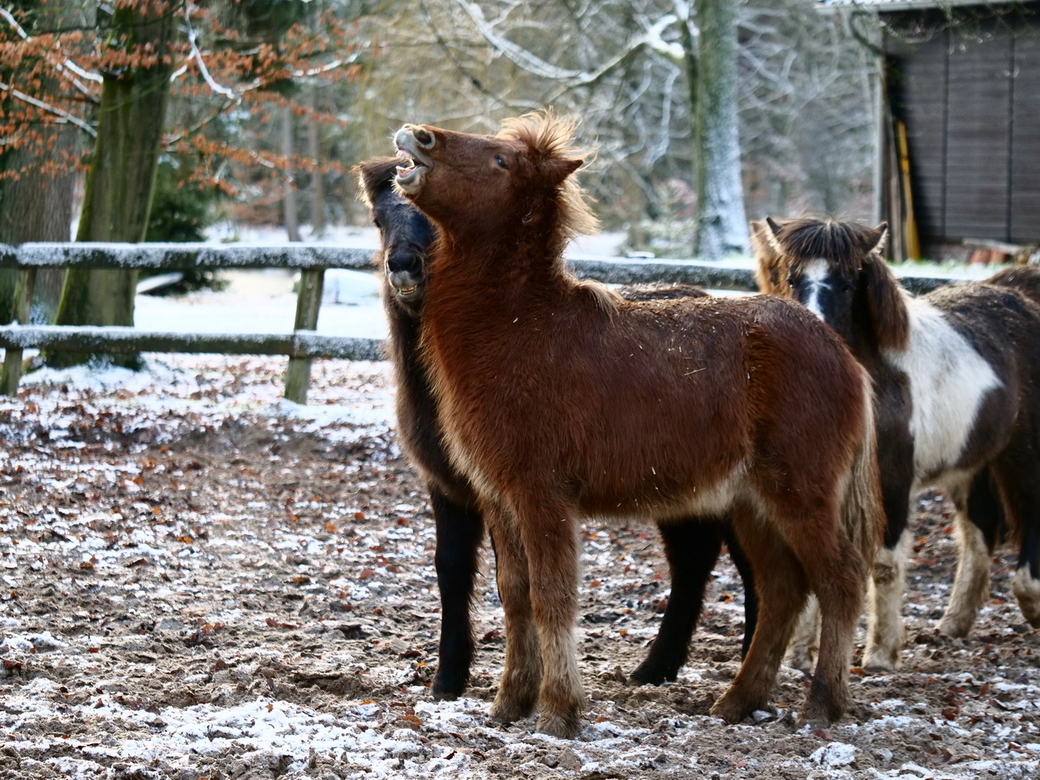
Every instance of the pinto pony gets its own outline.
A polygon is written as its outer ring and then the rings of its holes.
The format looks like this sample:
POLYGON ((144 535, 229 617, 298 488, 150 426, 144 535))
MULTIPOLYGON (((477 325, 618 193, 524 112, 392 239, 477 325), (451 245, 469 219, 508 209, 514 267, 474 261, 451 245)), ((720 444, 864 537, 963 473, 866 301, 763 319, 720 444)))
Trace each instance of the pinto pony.
POLYGON ((571 235, 595 227, 594 219, 572 176, 583 160, 568 146, 574 126, 545 114, 509 120, 495 137, 407 124, 394 135, 402 161, 396 186, 437 225, 423 305, 422 345, 448 453, 475 489, 495 541, 499 591, 506 616, 506 660, 491 716, 511 722, 540 709, 540 730, 569 738, 578 730, 585 699, 575 656, 574 624, 577 610, 579 519, 585 517, 644 517, 665 524, 687 516, 716 517, 727 512, 754 573, 761 605, 755 634, 739 673, 711 711, 733 723, 766 705, 793 626, 810 590, 818 595, 823 615, 819 660, 801 717, 806 722, 830 722, 848 706, 848 672, 866 565, 879 544, 881 524, 869 379, 837 336, 798 305, 776 297, 628 301, 599 284, 578 281, 567 271, 562 252, 571 235))
MULTIPOLYGON (((474 488, 450 461, 444 448, 433 393, 419 356, 420 319, 426 278, 426 259, 436 232, 426 217, 392 188, 398 158, 383 158, 360 163, 353 172, 360 178, 361 196, 368 205, 381 237, 382 294, 390 332, 389 353, 396 376, 398 433, 403 448, 422 473, 430 495, 436 530, 435 562, 442 609, 439 663, 431 688, 436 699, 456 698, 465 690, 474 649, 470 609, 485 523, 474 488)), ((631 680, 641 684, 675 680, 683 662, 711 573, 725 541, 745 585, 745 634, 742 647, 745 655, 756 625, 757 600, 750 568, 742 555, 727 520, 714 522, 676 522, 660 527, 673 584, 660 629, 644 662, 632 673, 631 680)), ((646 300, 706 295, 700 288, 681 286, 623 288, 622 294, 631 299, 646 300)))
POLYGON ((781 223, 770 220, 752 224, 759 262, 758 278, 762 289, 799 300, 841 335, 872 377, 875 385, 878 455, 887 524, 884 542, 873 574, 873 614, 863 666, 887 671, 896 667, 902 642, 901 606, 910 536, 907 526, 911 495, 929 483, 942 486, 955 505, 960 558, 950 602, 938 628, 949 636, 966 636, 989 592, 991 555, 1005 517, 1020 538, 1019 568, 1011 586, 1026 619, 1035 628, 1040 626, 1040 411, 1040 270, 1022 267, 1000 273, 985 282, 954 284, 915 299, 901 287, 879 254, 887 233, 887 224, 874 228, 849 223, 803 219, 781 223))

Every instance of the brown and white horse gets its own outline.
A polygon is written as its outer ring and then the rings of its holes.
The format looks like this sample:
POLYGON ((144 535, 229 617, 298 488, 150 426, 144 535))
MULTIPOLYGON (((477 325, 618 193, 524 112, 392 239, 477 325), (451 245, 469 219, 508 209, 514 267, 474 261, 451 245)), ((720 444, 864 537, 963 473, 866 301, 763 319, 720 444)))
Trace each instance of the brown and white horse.
POLYGON ((810 723, 839 718, 849 703, 848 677, 854 628, 861 607, 863 578, 880 540, 882 519, 875 458, 870 380, 838 337, 799 305, 774 297, 628 302, 600 285, 576 280, 567 270, 561 253, 570 236, 596 223, 572 175, 583 161, 569 145, 574 125, 545 114, 509 120, 496 136, 457 133, 429 126, 405 125, 394 137, 403 158, 396 185, 438 226, 423 305, 422 345, 450 457, 475 487, 496 542, 499 588, 506 616, 506 662, 491 715, 511 722, 540 708, 540 730, 567 737, 577 732, 585 700, 575 657, 574 624, 577 611, 579 518, 621 516, 668 522, 683 517, 729 515, 755 576, 760 599, 759 622, 749 650, 732 685, 713 706, 713 713, 735 723, 766 704, 793 627, 810 591, 820 599, 822 619, 819 659, 801 718, 810 723))
POLYGON ((887 224, 875 228, 843 222, 802 219, 779 223, 769 219, 751 225, 759 260, 760 289, 794 298, 841 334, 873 378, 875 384, 878 455, 887 521, 885 540, 874 571, 873 613, 864 660, 866 668, 886 670, 896 667, 903 637, 901 606, 911 534, 907 526, 911 495, 929 483, 942 486, 955 505, 960 558, 950 603, 938 626, 949 636, 966 636, 990 590, 990 559, 1005 517, 1020 540, 1019 568, 1011 586, 1026 619, 1035 628, 1040 626, 1040 405, 1040 270, 1029 267, 1005 271, 983 282, 954 284, 915 299, 901 287, 879 253, 887 233, 887 224))

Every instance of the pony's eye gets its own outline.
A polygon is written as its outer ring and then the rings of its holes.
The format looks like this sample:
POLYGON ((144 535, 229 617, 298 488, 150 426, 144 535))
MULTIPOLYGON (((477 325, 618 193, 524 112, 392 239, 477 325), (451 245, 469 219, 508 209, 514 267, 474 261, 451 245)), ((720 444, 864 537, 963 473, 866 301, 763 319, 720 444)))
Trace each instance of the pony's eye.
POLYGON ((379 219, 373 219, 374 226, 378 229, 382 230, 382 226, 381 223, 379 219))
POLYGON ((508 165, 501 155, 495 155, 494 161, 498 167, 499 167, 503 170, 508 170, 508 165))

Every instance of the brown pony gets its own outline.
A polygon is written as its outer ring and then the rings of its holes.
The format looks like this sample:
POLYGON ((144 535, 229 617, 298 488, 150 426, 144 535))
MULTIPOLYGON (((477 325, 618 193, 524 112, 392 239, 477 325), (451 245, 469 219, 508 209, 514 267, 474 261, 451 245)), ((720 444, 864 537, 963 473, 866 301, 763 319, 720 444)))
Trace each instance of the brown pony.
POLYGON ((506 661, 491 715, 510 722, 541 709, 540 730, 571 737, 578 728, 585 700, 575 657, 574 624, 577 609, 579 517, 649 517, 659 522, 728 512, 752 568, 761 602, 758 627, 738 675, 711 711, 733 723, 766 705, 792 628, 811 590, 823 609, 819 661, 801 717, 805 722, 830 722, 848 706, 848 671, 866 561, 873 560, 881 528, 869 379, 835 334, 798 305, 773 297, 628 302, 600 285, 577 281, 566 269, 561 251, 574 232, 593 229, 595 221, 571 175, 583 162, 568 145, 574 126, 545 114, 509 120, 495 137, 406 124, 394 137, 403 159, 396 184, 438 227, 424 301, 422 342, 449 454, 475 487, 496 542, 499 588, 506 617, 506 661))
POLYGON ((956 507, 960 558, 950 603, 937 628, 949 636, 966 636, 989 592, 991 556, 1005 520, 1019 537, 1019 566, 1012 587, 1027 622, 1040 628, 1040 459, 1036 451, 1040 430, 1040 269, 1025 267, 1004 271, 983 282, 950 285, 915 299, 901 287, 877 250, 883 246, 888 225, 875 228, 846 222, 800 219, 779 223, 769 219, 751 225, 759 262, 760 289, 797 299, 835 329, 872 376, 875 385, 878 456, 887 523, 884 542, 873 573, 872 611, 863 666, 887 671, 897 665, 902 642, 901 606, 907 556, 912 537, 907 525, 911 495, 929 484, 942 485, 956 507))
MULTIPOLYGON (((475 490, 451 463, 444 448, 434 395, 420 358, 419 338, 428 256, 436 231, 423 214, 392 188, 398 159, 383 158, 360 163, 353 171, 361 181, 361 197, 368 205, 381 237, 382 296, 390 332, 387 350, 396 377, 397 435, 405 453, 425 478, 436 528, 435 565, 441 602, 441 628, 438 666, 431 688, 437 699, 456 699, 465 690, 475 646, 470 611, 485 524, 475 490)), ((645 660, 633 671, 630 680, 639 684, 673 681, 686 658, 689 642, 703 602, 705 588, 725 541, 745 587, 745 633, 741 650, 746 654, 755 626, 758 605, 751 573, 726 518, 715 521, 691 521, 667 523, 659 527, 671 575, 671 591, 658 633, 645 660)), ((622 287, 622 296, 634 300, 706 296, 702 289, 688 285, 622 287)))

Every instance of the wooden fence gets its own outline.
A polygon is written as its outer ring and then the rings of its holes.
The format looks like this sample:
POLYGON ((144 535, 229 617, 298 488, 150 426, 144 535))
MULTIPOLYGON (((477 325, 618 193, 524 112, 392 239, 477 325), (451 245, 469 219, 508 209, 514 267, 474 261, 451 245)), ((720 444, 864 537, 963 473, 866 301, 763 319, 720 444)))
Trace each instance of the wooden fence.
MULTIPOLYGON (((20 381, 24 349, 110 353, 154 352, 286 355, 289 359, 286 377, 286 399, 305 404, 313 357, 359 360, 382 360, 381 342, 376 339, 324 336, 315 333, 322 298, 325 270, 333 268, 374 271, 372 249, 294 244, 271 246, 190 244, 112 244, 66 243, 60 244, 25 244, 16 248, 0 245, 0 268, 20 269, 15 302, 16 324, 0 326, 0 345, 5 351, 0 393, 15 396, 20 381), (300 269, 294 330, 288 334, 229 334, 150 332, 128 327, 34 326, 28 324, 36 273, 40 268, 160 269, 165 270, 275 268, 300 269)), ((642 260, 571 257, 567 262, 578 277, 620 284, 656 282, 694 284, 715 289, 745 291, 756 290, 751 264, 715 263, 686 260, 642 260)), ((952 280, 948 277, 904 277, 903 283, 914 292, 923 292, 952 280)))

